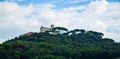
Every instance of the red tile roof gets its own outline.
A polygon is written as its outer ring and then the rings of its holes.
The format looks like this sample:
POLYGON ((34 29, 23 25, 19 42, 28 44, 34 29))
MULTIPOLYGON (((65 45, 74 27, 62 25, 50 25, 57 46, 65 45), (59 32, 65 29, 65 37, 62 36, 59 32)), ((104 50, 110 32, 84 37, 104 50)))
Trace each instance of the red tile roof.
POLYGON ((33 32, 30 32, 20 35, 20 37, 29 36, 31 36, 35 33, 33 32))

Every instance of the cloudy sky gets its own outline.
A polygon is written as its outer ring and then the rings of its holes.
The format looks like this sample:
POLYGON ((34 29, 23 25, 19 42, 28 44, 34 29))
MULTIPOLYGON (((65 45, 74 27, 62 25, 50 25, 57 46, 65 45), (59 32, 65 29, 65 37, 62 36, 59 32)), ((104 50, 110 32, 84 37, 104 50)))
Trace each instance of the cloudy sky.
POLYGON ((40 25, 49 27, 50 24, 54 24, 56 26, 61 26, 65 27, 69 29, 74 29, 76 28, 81 29, 92 30, 104 33, 105 35, 104 37, 112 38, 113 39, 117 42, 120 42, 120 0, 0 0, 0 43, 4 41, 15 37, 20 35, 21 34, 32 31, 33 32, 39 32, 40 25))

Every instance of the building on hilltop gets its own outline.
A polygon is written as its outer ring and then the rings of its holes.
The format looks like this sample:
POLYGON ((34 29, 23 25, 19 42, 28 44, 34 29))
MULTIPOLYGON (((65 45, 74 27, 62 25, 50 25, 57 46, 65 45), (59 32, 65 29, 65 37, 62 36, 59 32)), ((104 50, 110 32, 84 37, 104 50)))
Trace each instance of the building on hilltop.
POLYGON ((51 25, 50 28, 41 26, 40 31, 41 32, 43 32, 52 31, 52 30, 54 27, 54 25, 51 25))
POLYGON ((33 32, 30 32, 20 35, 20 37, 29 36, 31 36, 35 33, 33 32))
POLYGON ((54 25, 52 25, 54 24, 50 25, 50 28, 41 26, 40 30, 40 34, 41 33, 49 32, 47 33, 55 35, 58 33, 54 31, 53 32, 54 25))
POLYGON ((51 30, 51 28, 41 26, 40 31, 41 32, 43 33, 51 30))

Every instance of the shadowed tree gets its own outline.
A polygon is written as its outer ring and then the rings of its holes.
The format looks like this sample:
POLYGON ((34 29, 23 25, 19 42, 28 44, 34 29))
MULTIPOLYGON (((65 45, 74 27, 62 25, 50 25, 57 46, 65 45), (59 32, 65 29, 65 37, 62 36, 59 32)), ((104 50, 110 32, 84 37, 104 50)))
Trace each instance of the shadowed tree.
POLYGON ((90 37, 94 40, 101 40, 103 38, 101 37, 105 35, 104 34, 99 32, 91 31, 87 31, 87 33, 86 33, 88 37, 90 37))
POLYGON ((83 29, 76 29, 72 30, 66 33, 69 35, 72 35, 81 34, 79 33, 84 34, 85 32, 85 30, 83 29))
POLYGON ((53 35, 46 33, 34 33, 33 35, 29 36, 20 37, 12 39, 7 41, 2 44, 0 44, 0 59, 112 59, 119 58, 120 56, 120 43, 118 42, 113 42, 115 41, 109 38, 102 38, 103 34, 103 33, 92 31, 86 31, 83 29, 76 29, 69 31, 66 28, 62 27, 55 27, 53 32, 58 31, 58 32, 64 31, 68 32, 66 33, 58 35, 53 35), (68 34, 72 34, 71 35, 67 35, 68 34), (65 35, 63 34, 67 34, 65 35))
POLYGON ((59 34, 60 34, 64 33, 68 31, 68 29, 63 27, 55 27, 54 26, 53 31, 55 31, 59 34))

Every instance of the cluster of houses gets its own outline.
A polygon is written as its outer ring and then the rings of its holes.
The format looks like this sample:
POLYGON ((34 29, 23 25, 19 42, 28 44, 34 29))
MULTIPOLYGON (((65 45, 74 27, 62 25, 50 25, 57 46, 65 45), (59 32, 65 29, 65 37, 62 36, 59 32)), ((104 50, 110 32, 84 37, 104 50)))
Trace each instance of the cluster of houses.
POLYGON ((35 33, 33 32, 30 32, 20 35, 20 37, 29 36, 31 36, 35 33))
MULTIPOLYGON (((57 35, 57 32, 53 31, 52 31, 54 27, 53 23, 52 25, 49 26, 51 27, 47 27, 41 26, 40 29, 40 33, 43 33, 48 32, 48 33, 53 35, 57 35)), ((32 36, 35 32, 30 32, 20 35, 20 37, 28 36, 32 36)))

